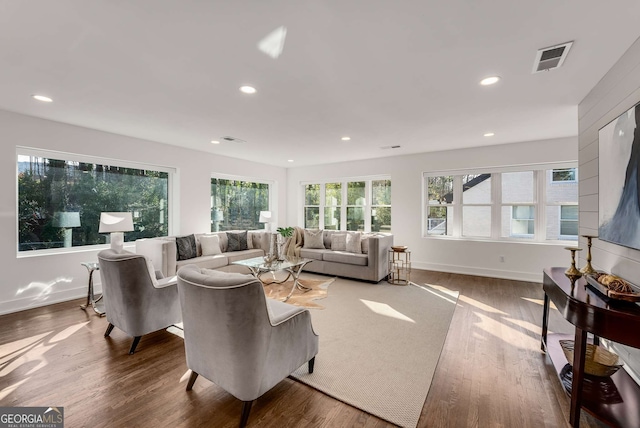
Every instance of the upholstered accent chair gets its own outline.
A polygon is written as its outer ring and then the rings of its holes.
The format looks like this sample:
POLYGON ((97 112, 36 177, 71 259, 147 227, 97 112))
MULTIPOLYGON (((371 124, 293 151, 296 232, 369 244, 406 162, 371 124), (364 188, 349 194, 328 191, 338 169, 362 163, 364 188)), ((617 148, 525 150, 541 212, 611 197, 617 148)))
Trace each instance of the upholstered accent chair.
POLYGON ((187 365, 192 371, 186 390, 190 391, 199 374, 213 382, 243 402, 240 426, 246 426, 252 402, 307 362, 311 374, 318 348, 318 336, 312 328, 311 315, 307 309, 266 298, 261 282, 250 275, 202 269, 192 264, 178 269, 178 287, 183 317, 184 335, 187 365))
POLYGON ((119 252, 110 249, 99 252, 98 257, 106 315, 109 324, 104 336, 108 337, 115 326, 134 338, 128 354, 133 354, 142 336, 180 322, 181 318, 180 303, 177 290, 176 277, 158 279, 155 272, 151 261, 143 256, 125 251, 119 252))

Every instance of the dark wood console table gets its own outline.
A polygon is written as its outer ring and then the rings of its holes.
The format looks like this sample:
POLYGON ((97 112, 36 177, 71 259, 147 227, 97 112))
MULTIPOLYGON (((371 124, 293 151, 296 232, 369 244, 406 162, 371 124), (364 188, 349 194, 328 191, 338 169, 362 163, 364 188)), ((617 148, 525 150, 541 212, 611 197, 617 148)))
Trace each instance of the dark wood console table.
POLYGON ((575 427, 579 427, 581 407, 608 425, 623 427, 640 427, 640 388, 623 368, 619 370, 609 378, 592 377, 584 374, 585 354, 587 342, 587 333, 593 333, 596 345, 600 337, 640 349, 640 306, 635 304, 617 303, 610 305, 602 299, 598 293, 588 288, 585 279, 581 278, 573 284, 564 274, 565 267, 544 268, 543 287, 545 293, 541 344, 542 350, 547 352, 559 375, 567 372, 567 362, 558 340, 575 339, 574 357, 571 384, 570 424, 575 427), (575 338, 568 335, 551 334, 547 336, 548 318, 550 299, 561 313, 575 328, 575 338))

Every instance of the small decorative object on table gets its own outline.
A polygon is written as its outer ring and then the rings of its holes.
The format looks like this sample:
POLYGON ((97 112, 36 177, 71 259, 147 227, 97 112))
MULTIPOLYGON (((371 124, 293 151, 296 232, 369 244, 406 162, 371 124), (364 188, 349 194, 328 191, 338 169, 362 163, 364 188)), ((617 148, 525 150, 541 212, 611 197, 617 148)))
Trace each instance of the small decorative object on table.
POLYGON ((570 251, 571 253, 571 266, 565 271, 565 275, 571 279, 574 280, 581 277, 582 273, 576 268, 575 261, 575 252, 578 251, 582 251, 582 249, 577 247, 565 247, 565 249, 570 251))
POLYGON ((411 263, 410 254, 411 256, 411 251, 407 250, 408 246, 392 246, 389 252, 389 269, 388 282, 397 285, 406 285, 410 283, 411 263))
POLYGON ((597 238, 597 236, 586 235, 582 235, 583 237, 587 239, 587 252, 586 259, 587 263, 586 264, 581 270, 582 273, 586 275, 595 273, 597 271, 592 267, 591 262, 592 258, 591 253, 592 240, 593 238, 597 238))
POLYGON ((287 242, 290 240, 293 235, 294 231, 294 227, 287 227, 283 228, 278 226, 277 231, 279 235, 279 239, 281 237, 278 242, 278 249, 277 256, 278 260, 284 260, 286 257, 285 251, 287 242))
MULTIPOLYGON (((584 370, 586 374, 602 377, 610 376, 623 366, 618 363, 618 355, 612 353, 600 346, 597 346, 593 344, 587 344, 587 347, 585 355, 585 366, 584 370)), ((573 364, 574 356, 574 340, 560 340, 559 342, 565 356, 570 364, 573 364)))
POLYGON ((586 275, 587 283, 591 288, 603 295, 604 300, 609 301, 609 299, 630 302, 640 302, 640 294, 626 281, 618 276, 599 272, 588 275, 586 275))

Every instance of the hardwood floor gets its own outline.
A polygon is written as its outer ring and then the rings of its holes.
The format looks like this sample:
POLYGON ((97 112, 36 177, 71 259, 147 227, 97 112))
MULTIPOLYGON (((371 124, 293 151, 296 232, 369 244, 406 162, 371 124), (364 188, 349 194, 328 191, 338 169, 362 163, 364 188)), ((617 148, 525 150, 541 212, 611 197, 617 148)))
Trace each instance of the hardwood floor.
MULTIPOLYGON (((107 325, 106 319, 80 309, 81 299, 7 315, 0 316, 0 406, 63 406, 67 427, 237 427, 241 403, 209 381, 199 378, 191 392, 185 391, 188 376, 182 339, 163 330, 143 337, 134 355, 128 355, 131 339, 116 328, 107 340, 102 336, 107 325)), ((539 349, 543 294, 541 284, 415 270, 411 273, 413 282, 460 291, 460 296, 447 339, 419 423, 421 427, 567 427, 569 402, 550 363, 539 349)), ((254 403, 248 426, 263 427, 388 427, 392 425, 329 397, 291 379, 286 379, 254 403)), ((554 308, 550 314, 550 332, 572 332, 572 328, 554 308)), ((603 426, 582 411, 581 427, 603 426)))

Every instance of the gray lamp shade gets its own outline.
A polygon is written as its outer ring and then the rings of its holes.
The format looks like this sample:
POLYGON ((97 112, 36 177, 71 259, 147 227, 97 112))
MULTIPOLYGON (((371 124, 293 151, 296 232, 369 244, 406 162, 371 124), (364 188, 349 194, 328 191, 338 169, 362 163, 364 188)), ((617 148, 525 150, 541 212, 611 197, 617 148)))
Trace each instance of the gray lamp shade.
POLYGON ((79 212, 55 212, 53 218, 53 223, 52 221, 54 227, 67 228, 81 227, 79 212))
POLYGON ((100 218, 99 233, 124 232, 134 231, 132 218, 132 214, 129 212, 102 212, 100 218))

